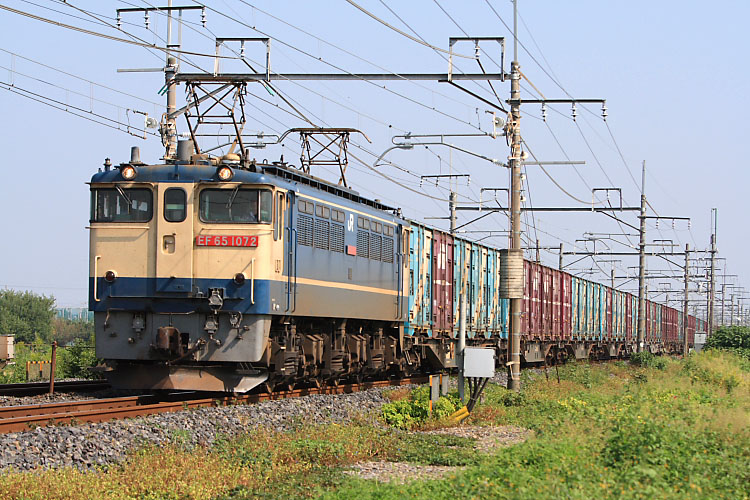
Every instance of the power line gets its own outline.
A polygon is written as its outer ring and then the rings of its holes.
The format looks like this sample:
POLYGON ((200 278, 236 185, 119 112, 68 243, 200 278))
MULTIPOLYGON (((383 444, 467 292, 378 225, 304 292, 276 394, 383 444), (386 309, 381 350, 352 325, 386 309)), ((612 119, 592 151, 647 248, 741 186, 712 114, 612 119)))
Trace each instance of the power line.
POLYGON ((5 82, 0 81, 0 87, 21 96, 29 99, 88 120, 101 125, 144 139, 146 135, 156 136, 155 133, 144 130, 142 136, 129 131, 130 129, 137 130, 137 128, 91 111, 58 101, 22 88, 16 85, 12 85, 5 82), (91 117, 96 117, 112 123, 103 122, 91 117), (81 112, 77 113, 71 110, 71 108, 81 112), (120 126, 127 128, 123 131, 120 126))
MULTIPOLYGON (((74 31, 119 42, 167 52, 171 52, 202 57, 218 57, 213 54, 207 54, 171 48, 162 47, 154 44, 121 38, 106 34, 67 24, 19 10, 0 4, 0 9, 35 20, 74 31)), ((217 56, 226 59, 235 59, 227 56, 217 56)))
MULTIPOLYGON (((450 52, 425 42, 421 37, 417 38, 414 37, 393 26, 384 20, 360 6, 352 0, 344 0, 348 3, 373 19, 399 34, 415 42, 430 48, 435 51, 451 54, 450 52)), ((453 56, 469 59, 473 59, 474 57, 456 53, 452 53, 453 56)))
MULTIPOLYGON (((162 106, 162 104, 154 102, 139 96, 122 91, 113 88, 87 79, 41 62, 21 55, 2 48, 0 48, 0 51, 4 52, 14 57, 28 61, 43 67, 82 81, 125 96, 136 99, 155 106, 162 106)), ((16 72, 14 69, 10 71, 16 72)))

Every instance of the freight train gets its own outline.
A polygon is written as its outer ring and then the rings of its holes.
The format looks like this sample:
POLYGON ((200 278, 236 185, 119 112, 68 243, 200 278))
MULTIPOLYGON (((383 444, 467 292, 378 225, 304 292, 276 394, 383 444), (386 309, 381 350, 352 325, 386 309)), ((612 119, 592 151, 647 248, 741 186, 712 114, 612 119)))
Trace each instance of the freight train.
MULTIPOLYGON (((97 357, 105 361, 99 368, 115 387, 138 389, 174 389, 245 392, 263 384, 267 390, 299 384, 336 384, 340 381, 449 370, 455 368, 460 297, 467 296, 467 345, 495 348, 499 365, 505 363, 508 334, 508 300, 501 296, 500 275, 505 251, 461 238, 404 217, 400 210, 364 197, 351 189, 316 178, 283 162, 247 161, 234 154, 216 158, 191 153, 190 145, 179 144, 177 160, 155 165, 142 164, 135 153, 130 161, 113 167, 108 160, 91 179, 89 304, 95 319, 97 357)), ((527 260, 523 262, 522 360, 526 363, 554 362, 568 358, 609 358, 625 356, 636 348, 637 297, 527 260)), ((646 309, 646 345, 653 352, 680 352, 682 324, 686 320, 689 339, 705 328, 701 320, 649 300, 646 309)))

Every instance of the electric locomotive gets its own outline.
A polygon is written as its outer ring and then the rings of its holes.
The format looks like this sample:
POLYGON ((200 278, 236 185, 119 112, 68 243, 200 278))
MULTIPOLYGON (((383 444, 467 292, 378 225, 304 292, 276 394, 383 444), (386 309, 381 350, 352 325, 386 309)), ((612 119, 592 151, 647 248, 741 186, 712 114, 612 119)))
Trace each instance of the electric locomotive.
POLYGON ((312 177, 281 162, 260 163, 229 155, 218 159, 192 154, 192 144, 180 141, 177 161, 156 165, 141 164, 135 147, 130 161, 113 168, 109 163, 91 179, 90 258, 90 308, 94 311, 97 356, 106 362, 100 368, 115 387, 146 389, 180 389, 243 392, 261 384, 290 386, 300 380, 335 383, 344 378, 358 379, 405 367, 397 347, 408 302, 403 295, 406 265, 401 249, 409 224, 392 208, 361 196, 355 191, 312 177))

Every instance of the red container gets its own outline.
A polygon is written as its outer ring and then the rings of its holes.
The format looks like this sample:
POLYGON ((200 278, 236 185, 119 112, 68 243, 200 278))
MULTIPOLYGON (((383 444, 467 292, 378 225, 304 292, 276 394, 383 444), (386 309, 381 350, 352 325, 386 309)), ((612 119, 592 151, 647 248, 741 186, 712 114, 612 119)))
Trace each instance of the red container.
POLYGON ((626 339, 628 342, 632 342, 633 330, 633 321, 634 317, 633 306, 633 296, 629 293, 625 292, 626 323, 625 327, 626 333, 626 339))
POLYGON ((558 271, 560 273, 561 281, 561 301, 562 299, 561 308, 562 319, 561 324, 561 339, 566 340, 572 340, 572 327, 571 323, 572 319, 572 277, 570 274, 558 271))
POLYGON ((433 229, 433 261, 432 265, 433 287, 432 297, 433 301, 432 314, 433 332, 451 335, 453 331, 454 320, 453 316, 454 284, 454 244, 452 235, 433 229))
POLYGON ((524 304, 524 320, 521 324, 525 327, 522 332, 527 340, 541 340, 543 331, 542 328, 542 275, 541 266, 532 262, 524 261, 525 277, 524 304))
POLYGON ((545 266, 538 265, 541 279, 540 302, 541 321, 540 328, 541 338, 546 340, 552 338, 553 322, 553 305, 554 299, 552 289, 552 276, 551 269, 545 266))
POLYGON ((606 290, 606 335, 605 339, 611 340, 614 338, 613 323, 613 292, 611 288, 607 287, 606 290))

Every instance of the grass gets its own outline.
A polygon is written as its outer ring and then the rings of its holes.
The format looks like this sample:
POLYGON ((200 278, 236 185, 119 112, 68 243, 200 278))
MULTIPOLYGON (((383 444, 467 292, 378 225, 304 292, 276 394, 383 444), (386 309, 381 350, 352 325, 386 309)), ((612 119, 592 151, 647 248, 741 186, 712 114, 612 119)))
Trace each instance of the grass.
MULTIPOLYGON (((679 499, 750 498, 750 373, 737 355, 713 351, 694 355, 684 361, 664 359, 663 366, 636 366, 622 361, 603 365, 571 364, 559 368, 560 379, 526 375, 524 390, 516 395, 496 385, 487 386, 484 403, 478 406, 468 422, 474 425, 518 425, 535 431, 527 442, 481 455, 474 451, 471 439, 401 430, 364 417, 344 425, 302 423, 286 433, 257 428, 244 436, 220 438, 212 447, 188 447, 177 432, 173 444, 165 448, 147 447, 134 454, 126 463, 87 473, 69 469, 23 473, 0 473, 0 498, 47 499, 78 498, 97 499, 182 499, 319 498, 386 499, 409 498, 466 498, 679 499), (462 466, 442 479, 383 484, 343 474, 344 469, 355 462, 375 460, 404 461, 416 464, 462 466)), ((421 401, 423 389, 412 393, 397 389, 389 395, 394 403, 421 401)), ((444 420, 425 419, 411 429, 429 428, 444 424, 444 420)))

